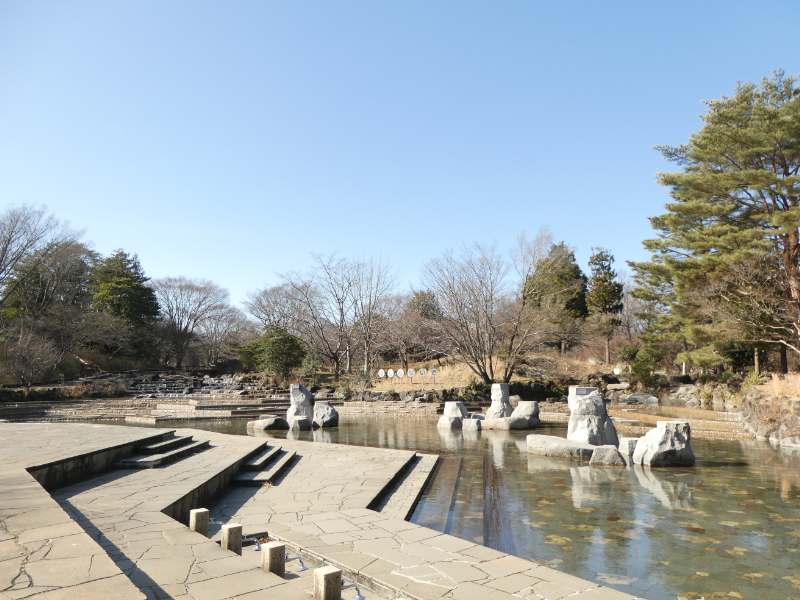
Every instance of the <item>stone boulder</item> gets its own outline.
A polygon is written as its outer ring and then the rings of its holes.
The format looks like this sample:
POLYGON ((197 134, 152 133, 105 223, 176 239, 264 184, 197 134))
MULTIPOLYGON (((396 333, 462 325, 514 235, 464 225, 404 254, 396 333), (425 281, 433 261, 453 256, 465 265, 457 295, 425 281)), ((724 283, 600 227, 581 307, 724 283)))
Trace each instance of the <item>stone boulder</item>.
POLYGON ((545 456, 550 456, 574 458, 591 459, 596 446, 589 444, 574 441, 554 436, 532 434, 527 436, 527 449, 529 454, 535 454, 545 456))
POLYGON ((655 396, 651 394, 644 392, 636 392, 636 393, 629 395, 625 398, 623 402, 627 404, 644 405, 656 405, 659 403, 659 399, 655 396))
POLYGON ((444 408, 443 416, 447 417, 451 417, 468 418, 469 414, 463 402, 464 401, 446 401, 444 408))
POLYGON ((339 421, 339 413, 331 406, 330 401, 317 400, 314 405, 313 412, 314 416, 313 421, 313 426, 318 427, 338 427, 339 421))
POLYGON ((631 437, 620 437, 619 440, 619 450, 623 455, 632 456, 634 453, 639 438, 631 437))
POLYGON ((492 384, 491 389, 491 405, 486 412, 486 419, 497 419, 511 416, 514 410, 509 401, 509 388, 508 384, 492 384))
POLYGON ((470 413, 469 415, 469 419, 474 420, 485 420, 485 415, 484 415, 480 413, 470 413))
POLYGON ((284 419, 280 417, 271 416, 266 418, 261 417, 257 420, 248 422, 247 427, 248 430, 289 430, 289 423, 284 419))
POLYGON ((483 420, 473 419, 464 419, 462 422, 462 429, 465 431, 482 431, 482 426, 483 420))
POLYGON ((438 428, 451 429, 462 429, 462 425, 463 421, 462 417, 453 417, 443 416, 438 419, 437 426, 438 428))
POLYGON ((290 387, 290 406, 287 412, 287 421, 291 421, 294 417, 304 417, 308 419, 309 423, 313 422, 314 418, 313 404, 312 400, 314 396, 302 385, 292 384, 290 387))
POLYGON ((627 466, 627 461, 621 452, 614 445, 595 446, 589 465, 596 465, 621 466, 623 467, 627 466))
POLYGON ((522 430, 529 429, 528 420, 523 417, 512 417, 495 418, 491 419, 488 418, 481 421, 481 430, 522 430))
POLYGON ((619 442, 614 425, 607 413, 603 396, 596 388, 581 388, 576 386, 570 388, 568 403, 570 410, 567 439, 578 442, 597 446, 606 445, 618 446, 619 442), (592 390, 588 393, 582 393, 583 390, 592 390))
POLYGON ((511 418, 520 418, 526 420, 528 428, 536 427, 542 424, 539 418, 539 403, 535 401, 526 401, 520 400, 511 415, 511 418))
POLYGON ((287 420, 289 425, 289 431, 308 431, 312 429, 312 421, 304 416, 299 417, 294 417, 287 420))
POLYGON ((690 444, 691 432, 689 422, 671 421, 658 421, 656 427, 639 439, 636 445, 632 460, 634 464, 654 467, 667 466, 693 466, 695 462, 695 456, 690 444))

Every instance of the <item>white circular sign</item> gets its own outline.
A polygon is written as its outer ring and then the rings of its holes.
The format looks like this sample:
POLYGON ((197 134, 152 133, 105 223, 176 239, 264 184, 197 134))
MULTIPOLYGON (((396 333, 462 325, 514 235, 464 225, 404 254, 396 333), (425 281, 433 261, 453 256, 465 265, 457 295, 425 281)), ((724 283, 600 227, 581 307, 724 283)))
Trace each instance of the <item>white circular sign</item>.
POLYGON ((418 375, 422 377, 426 376, 427 372, 428 371, 424 368, 420 368, 418 374, 420 374, 418 375))
POLYGON ((432 369, 430 372, 432 376, 433 377, 437 377, 439 373, 438 370, 439 369, 432 369))
POLYGON ((384 378, 386 374, 384 370, 382 369, 380 369, 377 374, 379 378, 384 378))
POLYGON ((408 376, 413 378, 415 375, 415 371, 413 368, 409 368, 407 372, 407 374, 408 376))
POLYGON ((394 370, 393 369, 389 369, 387 373, 388 378, 393 378, 395 374, 394 370))
POLYGON ((396 373, 397 377, 402 378, 404 375, 404 370, 402 369, 398 369, 396 373))

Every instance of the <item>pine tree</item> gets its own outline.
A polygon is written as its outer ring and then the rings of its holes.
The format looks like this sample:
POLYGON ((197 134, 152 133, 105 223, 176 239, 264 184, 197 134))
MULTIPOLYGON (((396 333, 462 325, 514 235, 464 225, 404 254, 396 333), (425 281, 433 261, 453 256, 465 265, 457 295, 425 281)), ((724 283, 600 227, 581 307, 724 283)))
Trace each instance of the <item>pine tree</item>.
POLYGON ((623 310, 623 284, 617 280, 617 275, 612 266, 614 258, 606 249, 593 247, 589 263, 591 274, 588 284, 589 289, 586 295, 586 304, 598 330, 605 337, 605 362, 610 363, 610 344, 614 331, 621 321, 615 316, 623 310))
POLYGON ((739 83, 732 96, 707 102, 701 130, 692 135, 687 145, 657 147, 666 159, 682 167, 680 172, 658 174, 660 184, 670 187, 673 201, 666 205, 667 213, 650 220, 659 237, 644 244, 655 255, 649 263, 634 263, 639 277, 660 276, 672 289, 673 297, 667 300, 671 317, 681 316, 677 334, 693 347, 680 357, 704 365, 721 361, 720 350, 735 340, 756 343, 772 342, 782 348, 782 366, 785 371, 785 348, 800 352, 800 271, 797 266, 800 252, 800 94, 796 77, 786 77, 780 70, 759 84, 739 83))

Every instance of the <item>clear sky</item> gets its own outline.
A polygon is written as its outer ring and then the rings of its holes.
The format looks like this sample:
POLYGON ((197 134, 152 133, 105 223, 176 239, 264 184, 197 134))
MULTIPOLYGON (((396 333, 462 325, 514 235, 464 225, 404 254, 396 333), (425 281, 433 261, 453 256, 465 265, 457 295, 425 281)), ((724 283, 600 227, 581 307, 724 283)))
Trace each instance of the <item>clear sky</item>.
POLYGON ((405 285, 417 284, 421 265, 447 248, 480 240, 509 248, 520 231, 533 235, 544 225, 573 247, 585 271, 592 245, 607 247, 623 269, 625 260, 646 260, 640 241, 652 235, 646 217, 659 214, 669 195, 655 183, 655 173, 670 168, 652 146, 683 143, 700 125, 701 101, 731 93, 737 80, 759 80, 774 68, 800 74, 800 1, 697 2, 389 1, 72 1, 0 0, 0 210, 11 204, 43 205, 81 230, 101 254, 120 248, 138 254, 148 275, 208 278, 230 289, 235 302, 249 291, 277 281, 276 272, 307 269, 312 252, 357 256, 379 255, 395 264, 405 285))

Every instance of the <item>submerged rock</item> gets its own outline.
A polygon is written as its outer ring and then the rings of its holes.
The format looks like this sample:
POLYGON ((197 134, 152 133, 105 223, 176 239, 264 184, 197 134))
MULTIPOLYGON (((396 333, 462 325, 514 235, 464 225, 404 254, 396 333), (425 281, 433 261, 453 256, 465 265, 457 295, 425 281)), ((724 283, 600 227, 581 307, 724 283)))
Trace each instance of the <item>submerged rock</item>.
POLYGON ((691 431, 689 422, 671 421, 658 421, 656 427, 650 431, 638 440, 632 459, 634 464, 654 467, 665 466, 693 466, 695 462, 695 456, 690 444, 691 431))
POLYGON ((463 419, 460 417, 453 417, 443 416, 438 419, 437 426, 438 428, 453 429, 462 429, 462 425, 463 419))
POLYGON ((595 446, 588 444, 553 436, 533 434, 527 436, 527 447, 528 453, 546 456, 552 456, 591 459, 595 446))
POLYGON ((590 465, 627 466, 627 461, 621 452, 614 445, 603 445, 594 448, 590 462, 590 465))
POLYGON ((266 418, 260 418, 255 421, 251 421, 247 423, 247 430, 289 430, 289 423, 284 419, 280 417, 271 416, 266 418))
POLYGON ((312 421, 303 415, 302 417, 294 417, 288 421, 289 426, 289 430, 294 431, 308 431, 312 429, 312 421))
POLYGON ((482 430, 482 426, 483 420, 477 419, 464 419, 462 422, 462 429, 465 431, 478 431, 482 430))

